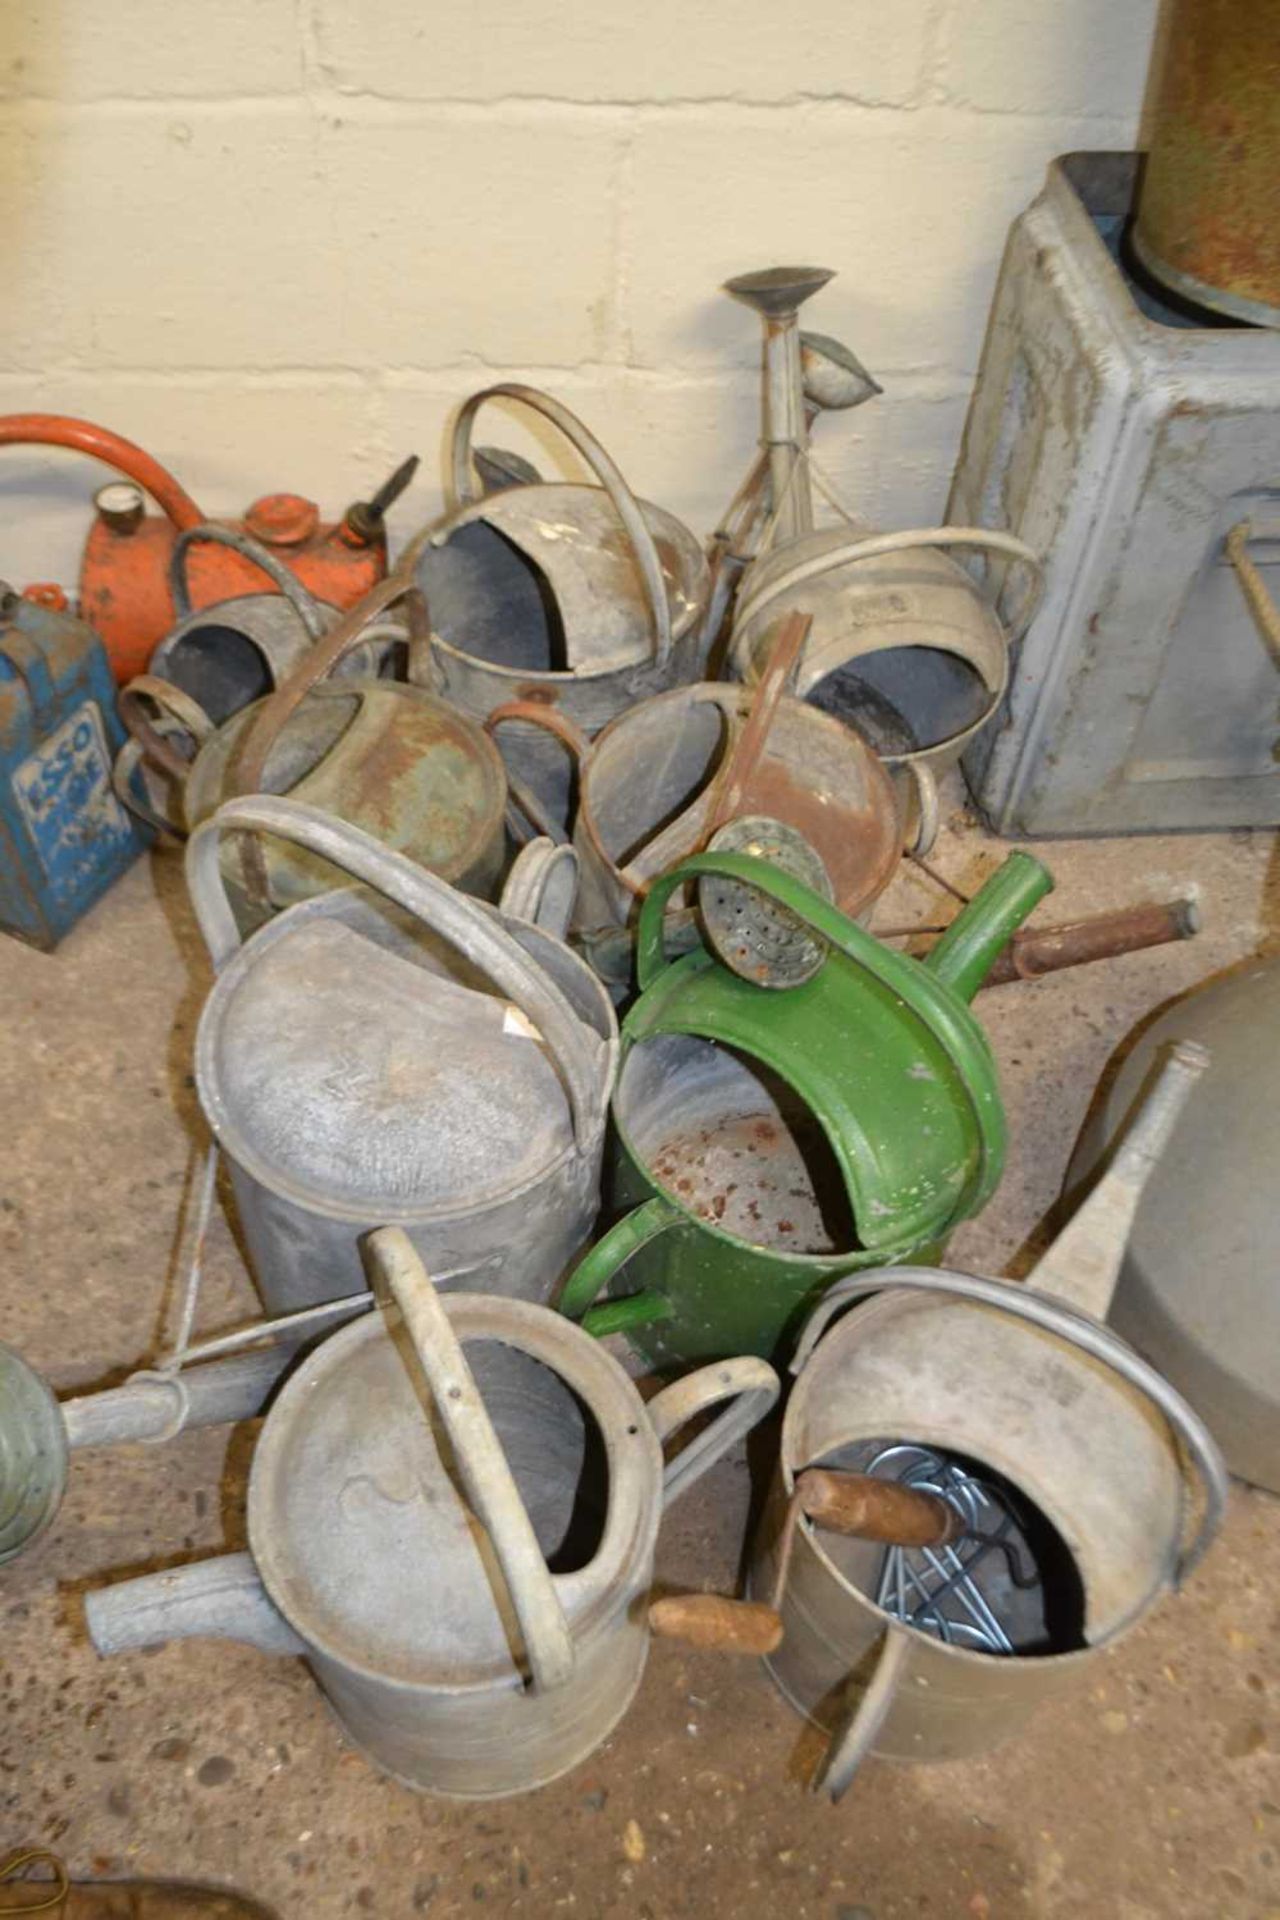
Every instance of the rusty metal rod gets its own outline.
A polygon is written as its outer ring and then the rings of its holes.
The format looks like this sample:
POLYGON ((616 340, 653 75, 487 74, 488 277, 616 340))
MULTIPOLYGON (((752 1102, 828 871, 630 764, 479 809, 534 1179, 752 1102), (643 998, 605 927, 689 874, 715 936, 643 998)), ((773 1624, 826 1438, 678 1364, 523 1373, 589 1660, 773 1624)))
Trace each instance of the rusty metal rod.
POLYGON ((1150 903, 1087 917, 1053 926, 1021 928, 996 960, 984 983, 987 987, 1036 978, 1057 971, 1192 937, 1199 930, 1200 916, 1196 902, 1185 898, 1162 903, 1150 903))

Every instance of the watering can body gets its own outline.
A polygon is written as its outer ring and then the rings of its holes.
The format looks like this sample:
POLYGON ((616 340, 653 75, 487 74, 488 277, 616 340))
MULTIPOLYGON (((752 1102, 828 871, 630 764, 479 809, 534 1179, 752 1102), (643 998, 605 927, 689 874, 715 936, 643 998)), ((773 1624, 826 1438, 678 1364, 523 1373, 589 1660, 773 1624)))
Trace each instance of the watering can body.
MULTIPOLYGON (((249 1552, 106 1588, 88 1599, 89 1630, 101 1653, 192 1635, 243 1638, 269 1654, 302 1653, 349 1735, 375 1763, 411 1787, 455 1798, 484 1799, 530 1790, 561 1776, 605 1739, 634 1698, 648 1651, 643 1607, 662 1508, 767 1411, 777 1394, 776 1375, 754 1359, 725 1364, 668 1390, 646 1406, 617 1362, 561 1317, 525 1303, 457 1292, 440 1298, 455 1356, 430 1355, 428 1418, 403 1353, 403 1331, 373 1312, 325 1341, 296 1371, 275 1401, 255 1453, 249 1491, 249 1552), (720 1417, 664 1469, 662 1444, 691 1418, 719 1405, 720 1417), (477 1461, 471 1425, 476 1398, 495 1448, 477 1461), (568 1545, 585 1514, 591 1526, 579 1551, 568 1545), (569 1559, 569 1570, 552 1574, 545 1557, 569 1559)), ((371 1242, 375 1263, 389 1234, 371 1242)))
MULTIPOLYGON (((555 731, 577 764, 578 802, 572 837, 582 866, 575 925, 587 935, 626 926, 633 920, 648 882, 707 838, 721 775, 751 711, 752 693, 742 685, 704 682, 663 692, 620 714, 593 740, 533 702, 517 702, 490 715, 489 731, 516 720, 555 731)), ((852 918, 865 914, 895 872, 906 834, 906 806, 874 752, 852 731, 798 699, 782 698, 772 718, 761 759, 737 811, 783 821, 803 834, 827 867, 837 905, 852 918)))
POLYGON ((1010 934, 1053 883, 1044 868, 1026 855, 1012 856, 959 918, 925 967, 885 948, 801 883, 748 856, 714 854, 688 860, 649 891, 638 927, 638 970, 643 992, 626 1018, 607 1185, 612 1210, 632 1206, 576 1269, 561 1299, 561 1310, 579 1316, 606 1286, 618 1295, 587 1320, 594 1331, 623 1328, 647 1359, 664 1366, 735 1350, 774 1354, 788 1345, 801 1318, 837 1275, 938 1246, 953 1226, 983 1205, 1001 1176, 1005 1140, 1003 1114, 989 1047, 965 1003, 1010 934), (828 942, 827 960, 807 983, 777 991, 740 976, 701 949, 667 965, 662 954, 662 919, 669 893, 689 880, 716 876, 746 882, 795 913, 828 942))
POLYGON ((187 865, 193 901, 219 972, 199 1023, 195 1075, 204 1112, 224 1151, 260 1291, 269 1310, 281 1313, 360 1291, 364 1283, 359 1241, 371 1227, 388 1220, 406 1228, 436 1274, 463 1275, 468 1287, 545 1299, 590 1233, 597 1208, 604 1123, 616 1060, 616 1023, 607 993, 589 967, 552 933, 471 900, 346 824, 288 800, 231 801, 191 838, 187 865), (217 857, 222 832, 255 825, 318 855, 384 897, 382 906, 362 890, 340 889, 290 907, 241 945, 217 857))
MULTIPOLYGON (((702 622, 711 590, 705 557, 690 531, 666 511, 635 499, 610 457, 565 407, 531 388, 501 384, 469 399, 455 425, 450 461, 458 511, 413 540, 398 565, 422 587, 431 610, 433 685, 462 711, 481 721, 505 702, 530 700, 561 710, 588 738, 637 700, 698 677, 706 645, 702 622), (601 482, 595 486, 547 483, 507 487, 477 501, 470 471, 471 425, 480 406, 492 396, 515 398, 553 422, 570 440, 601 482)), ((564 827, 570 814, 571 768, 560 745, 530 725, 517 723, 505 729, 501 749, 514 778, 535 796, 543 811, 564 827)))
POLYGON ((1215 1442, 1186 1402, 1102 1321, 1140 1193, 1167 1142, 1201 1061, 1174 1058, 1143 1109, 1104 1181, 1057 1239, 1025 1285, 915 1267, 892 1268, 840 1280, 814 1312, 797 1347, 775 1478, 752 1562, 751 1591, 775 1596, 785 1629, 766 1665, 790 1704, 834 1736, 824 1778, 837 1798, 868 1754, 903 1760, 951 1760, 984 1750, 1017 1732, 1040 1701, 1080 1682, 1099 1649, 1118 1642, 1196 1563, 1222 1520, 1226 1472, 1215 1442), (922 1630, 879 1605, 883 1547, 800 1524, 780 1583, 784 1515, 798 1476, 812 1464, 859 1469, 882 1449, 906 1447, 958 1458, 1005 1481, 1056 1539, 1025 1655, 994 1655, 922 1630), (1062 1602, 1078 1590, 1078 1615, 1062 1602))
POLYGON ((728 660, 731 674, 750 683, 761 677, 777 623, 790 612, 804 612, 813 622, 794 681, 796 694, 854 725, 889 760, 944 771, 995 712, 1008 681, 1010 644, 1026 629, 1039 601, 1041 566, 1032 550, 1005 533, 939 527, 889 535, 855 524, 805 534, 767 550, 742 576, 728 660), (942 548, 985 549, 995 564, 996 600, 986 599, 964 567, 942 548), (1031 577, 1007 623, 997 610, 1009 561, 1019 563, 1031 577))

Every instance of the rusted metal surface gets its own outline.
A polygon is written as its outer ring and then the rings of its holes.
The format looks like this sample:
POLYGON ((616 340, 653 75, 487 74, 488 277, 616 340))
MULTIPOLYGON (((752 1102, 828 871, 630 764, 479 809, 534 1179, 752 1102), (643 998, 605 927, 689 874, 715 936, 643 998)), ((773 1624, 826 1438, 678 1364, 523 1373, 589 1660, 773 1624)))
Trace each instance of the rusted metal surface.
POLYGON ((1037 978, 1058 971, 1193 937, 1200 927, 1199 910, 1191 899, 1180 899, 1164 903, 1151 903, 1084 918, 1057 926, 1021 928, 990 970, 985 985, 992 986, 1037 978))
POLYGON ((1170 0, 1162 26, 1163 48, 1150 109, 1150 142, 1132 242, 1147 270, 1177 294, 1239 321, 1280 327, 1280 222, 1276 212, 1280 175, 1280 4, 1275 0, 1170 0))
POLYGON ((1124 240, 1141 166, 1137 154, 1069 154, 1051 164, 1045 189, 1011 229, 948 508, 949 517, 1006 527, 1047 553, 1048 585, 1043 607, 1015 655, 1015 670, 999 721, 968 749, 964 764, 975 799, 996 830, 1015 836, 1218 829, 1280 822, 1276 661, 1258 628, 1225 545, 1232 528, 1250 521, 1249 558, 1265 582, 1274 583, 1280 563, 1280 332, 1260 327, 1193 325, 1128 270, 1124 240))
POLYGON ((652 1172, 699 1219, 751 1245, 793 1253, 816 1254, 834 1251, 849 1232, 846 1202, 835 1161, 817 1122, 795 1101, 789 1111, 730 1112, 703 1125, 675 1126, 653 1153, 652 1172))
MULTIPOLYGON (((720 774, 752 707, 752 689, 731 683, 704 682, 657 696, 620 715, 589 745, 558 711, 500 709, 493 721, 510 711, 548 730, 578 759, 579 803, 573 834, 583 867, 577 924, 583 930, 626 924, 650 881, 705 836, 720 774)), ((760 757, 741 794, 741 810, 781 821, 801 834, 817 852, 830 876, 838 905, 852 916, 864 911, 888 883, 898 861, 904 838, 903 808, 885 768, 857 734, 795 698, 781 697, 760 757)))
MULTIPOLYGON (((506 785, 501 759, 476 723, 419 688, 388 681, 334 682, 313 687, 273 739, 260 780, 260 791, 287 794, 351 822, 469 892, 493 892, 501 866, 506 785)), ((265 903, 251 867, 258 837, 240 834, 227 847, 223 864, 253 920, 335 883, 330 863, 269 840, 262 841, 266 882, 265 903)), ((208 741, 188 774, 184 800, 188 831, 210 816, 225 797, 238 789, 237 755, 263 710, 261 702, 235 717, 208 741)))

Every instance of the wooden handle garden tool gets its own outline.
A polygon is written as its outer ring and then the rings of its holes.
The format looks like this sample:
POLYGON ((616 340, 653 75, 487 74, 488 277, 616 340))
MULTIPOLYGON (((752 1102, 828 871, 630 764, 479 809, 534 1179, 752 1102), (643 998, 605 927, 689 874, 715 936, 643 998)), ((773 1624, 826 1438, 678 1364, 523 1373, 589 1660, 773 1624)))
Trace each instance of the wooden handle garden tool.
POLYGON ((708 1592, 667 1596, 650 1604, 648 1619, 654 1632, 699 1649, 760 1656, 776 1650, 784 1630, 779 1609, 786 1583, 796 1528, 802 1516, 821 1528, 843 1535, 905 1548, 947 1546, 966 1531, 961 1514, 940 1496, 888 1479, 815 1467, 804 1470, 797 1478, 781 1534, 777 1574, 771 1604, 744 1601, 708 1592))

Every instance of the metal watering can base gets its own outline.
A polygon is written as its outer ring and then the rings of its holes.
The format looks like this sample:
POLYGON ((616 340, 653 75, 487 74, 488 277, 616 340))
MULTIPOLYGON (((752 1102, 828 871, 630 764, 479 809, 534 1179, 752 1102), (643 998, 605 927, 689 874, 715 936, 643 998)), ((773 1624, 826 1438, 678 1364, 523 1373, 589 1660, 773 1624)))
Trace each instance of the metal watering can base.
POLYGON ((651 887, 640 916, 637 950, 641 995, 626 1018, 606 1191, 614 1211, 631 1206, 578 1265, 560 1297, 560 1309, 598 1332, 623 1329, 644 1357, 664 1368, 730 1351, 777 1355, 792 1339, 804 1314, 840 1274, 935 1250, 953 1226, 983 1205, 998 1180, 1004 1154, 1004 1124, 993 1062, 981 1029, 965 1005, 1014 929, 1053 883, 1029 855, 1012 855, 956 920, 925 966, 892 952, 791 876, 747 854, 711 853, 686 861, 651 887), (806 984, 777 990, 743 978, 702 949, 668 964, 663 949, 663 915, 673 890, 708 876, 754 888, 796 917, 829 950, 825 963, 806 984), (606 1305, 592 1306, 605 1288, 615 1295, 606 1305))
POLYGON ((677 1497, 771 1408, 779 1387, 771 1368, 751 1358, 704 1369, 644 1404, 616 1361, 563 1318, 530 1304, 471 1294, 437 1295, 403 1231, 380 1229, 367 1242, 372 1269, 399 1314, 369 1313, 332 1336, 298 1366, 272 1405, 255 1454, 249 1485, 249 1551, 115 1585, 89 1596, 86 1611, 93 1643, 105 1654, 190 1635, 243 1638, 268 1653, 303 1653, 344 1728, 373 1761, 412 1787, 465 1799, 498 1797, 546 1784, 584 1759, 620 1719, 638 1687, 648 1645, 643 1608, 664 1500, 677 1497), (719 1416, 664 1467, 662 1445, 691 1419, 718 1406, 719 1416))
POLYGON ((1139 1198, 1204 1062, 1203 1049, 1181 1045, 1146 1101, 1107 1174, 1023 1286, 954 1272, 895 1267, 839 1280, 813 1314, 798 1345, 770 1510, 755 1549, 750 1589, 771 1593, 778 1568, 780 1519, 798 1474, 812 1465, 843 1462, 890 1438, 953 1454, 1008 1482, 1052 1530, 1071 1560, 1082 1598, 1082 1645, 1017 1657, 970 1651, 903 1624, 878 1604, 880 1555, 802 1523, 796 1528, 780 1607, 785 1631, 766 1664, 785 1697, 833 1736, 821 1783, 838 1798, 869 1753, 900 1759, 949 1759, 980 1751, 1015 1732, 1040 1700, 1077 1680, 1098 1648, 1114 1642, 1142 1618, 1166 1585, 1178 1585, 1203 1553, 1221 1520, 1227 1486, 1222 1458, 1202 1422, 1171 1387, 1102 1323, 1139 1198), (1200 1484, 1199 1502, 1187 1498, 1191 1478, 1200 1484), (832 1327, 846 1305, 864 1302, 832 1327), (1188 1513, 1201 1508, 1188 1540, 1188 1513))

